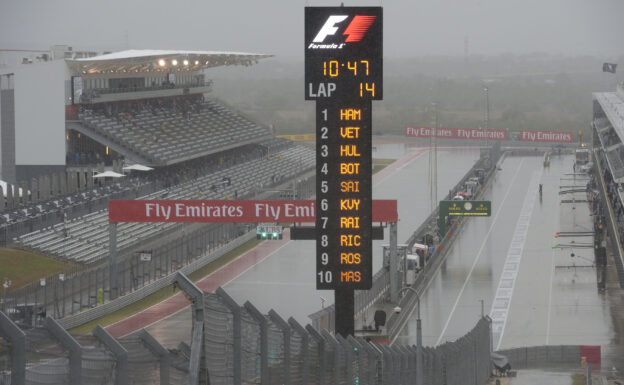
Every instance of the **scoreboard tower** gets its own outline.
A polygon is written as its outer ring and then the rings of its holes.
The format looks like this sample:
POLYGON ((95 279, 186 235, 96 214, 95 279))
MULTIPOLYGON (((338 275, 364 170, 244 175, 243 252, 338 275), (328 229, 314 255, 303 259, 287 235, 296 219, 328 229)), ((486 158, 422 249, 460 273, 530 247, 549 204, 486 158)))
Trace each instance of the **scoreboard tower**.
POLYGON ((354 290, 369 290, 372 284, 372 100, 381 100, 383 95, 382 27, 383 15, 381 7, 305 7, 305 99, 316 101, 316 187, 317 205, 316 228, 316 287, 320 290, 335 290, 336 331, 345 337, 354 333, 354 290))

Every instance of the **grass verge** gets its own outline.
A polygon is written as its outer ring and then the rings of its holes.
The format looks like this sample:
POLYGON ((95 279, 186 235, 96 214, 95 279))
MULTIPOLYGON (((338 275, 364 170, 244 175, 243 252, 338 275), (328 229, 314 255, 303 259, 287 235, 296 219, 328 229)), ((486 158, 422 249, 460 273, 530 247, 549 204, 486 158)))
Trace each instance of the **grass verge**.
POLYGON ((572 385, 586 385, 586 377, 585 375, 576 373, 577 374, 572 374, 572 385))
POLYGON ((394 159, 393 159, 373 158, 373 168, 372 173, 374 174, 382 170, 386 167, 391 164, 396 160, 394 159))
MULTIPOLYGON (((80 335, 90 333, 96 325, 107 326, 136 314, 146 309, 167 299, 177 292, 174 293, 170 287, 166 287, 158 291, 121 309, 69 330, 72 335, 80 335)), ((189 274, 189 279, 196 282, 220 268, 254 247, 259 244, 261 240, 252 239, 238 247, 225 254, 221 257, 193 273, 189 274)))
POLYGON ((72 264, 64 262, 35 253, 29 251, 6 248, 0 248, 0 278, 2 285, 6 278, 12 282, 8 290, 9 292, 20 288, 38 280, 72 268, 72 264))

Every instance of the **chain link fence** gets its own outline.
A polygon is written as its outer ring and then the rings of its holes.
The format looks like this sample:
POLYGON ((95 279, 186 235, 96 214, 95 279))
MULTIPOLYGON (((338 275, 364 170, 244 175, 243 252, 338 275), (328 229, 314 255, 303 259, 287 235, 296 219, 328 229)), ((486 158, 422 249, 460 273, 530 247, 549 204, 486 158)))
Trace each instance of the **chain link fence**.
POLYGON ((203 314, 203 335, 194 336, 190 347, 181 342, 178 349, 166 349, 145 330, 115 340, 102 328, 96 327, 91 335, 73 338, 49 316, 42 326, 22 330, 4 314, 0 312, 0 385, 17 384, 175 384, 190 383, 218 385, 267 384, 273 385, 306 384, 406 385, 415 384, 420 374, 425 384, 454 385, 485 385, 490 375, 490 320, 486 317, 481 319, 471 331, 456 341, 436 347, 422 348, 422 368, 418 367, 419 348, 415 346, 388 345, 376 345, 358 337, 334 335, 324 330, 320 333, 308 324, 305 328, 292 318, 285 320, 272 309, 267 315, 260 313, 249 301, 240 307, 222 288, 213 293, 204 293, 199 301, 193 301, 193 310, 196 315, 203 314), (191 355, 199 347, 201 352, 201 363, 192 372, 191 355))
MULTIPOLYGON (((398 346, 374 345, 364 339, 350 337, 346 339, 323 330, 319 333, 309 325, 305 329, 292 318, 285 321, 272 309, 267 316, 258 316, 254 307, 249 303, 241 306, 232 307, 233 300, 222 289, 213 294, 204 294, 204 340, 205 358, 203 363, 208 370, 211 385, 248 384, 355 384, 404 385, 416 383, 417 363, 417 346, 398 346)), ((455 385, 481 385, 486 383, 490 375, 490 319, 484 316, 469 333, 454 342, 449 342, 437 347, 423 349, 423 364, 422 373, 426 384, 455 385)))

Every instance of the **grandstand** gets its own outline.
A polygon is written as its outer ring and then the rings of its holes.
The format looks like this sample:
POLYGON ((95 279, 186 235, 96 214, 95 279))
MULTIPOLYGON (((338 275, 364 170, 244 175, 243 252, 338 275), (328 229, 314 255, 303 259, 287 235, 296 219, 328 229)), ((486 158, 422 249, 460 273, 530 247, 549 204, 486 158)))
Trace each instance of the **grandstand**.
POLYGON ((592 123, 592 128, 597 140, 601 143, 610 170, 614 178, 616 183, 624 183, 624 145, 622 141, 624 137, 624 86, 618 85, 616 92, 610 92, 594 93, 594 117, 592 123))
POLYGON ((614 259, 621 287, 624 287, 624 239, 623 235, 624 223, 624 191, 623 187, 624 179, 624 83, 618 85, 615 92, 601 92, 593 94, 593 117, 591 125, 593 133, 593 141, 597 175, 603 188, 603 195, 604 210, 596 208, 600 216, 596 215, 594 220, 596 228, 601 229, 598 221, 606 221, 608 232, 614 251, 614 259))
MULTIPOLYGON (((315 156, 314 151, 306 146, 293 146, 273 152, 269 157, 265 156, 208 174, 157 192, 139 198, 142 199, 170 199, 174 200, 195 199, 228 199, 253 197, 260 188, 269 187, 294 177, 313 168, 315 156)), ((20 246, 59 258, 81 263, 97 262, 108 254, 108 210, 103 210, 75 219, 66 224, 61 222, 52 227, 21 236, 17 240, 20 246)), ((169 223, 156 224, 148 223, 124 223, 119 225, 117 246, 120 251, 152 237, 162 235, 163 232, 181 224, 169 223)))
MULTIPOLYGON (((16 188, 9 188, 6 199, 1 200, 0 226, 4 227, 5 243, 84 265, 102 262, 108 254, 108 220, 107 203, 109 199, 237 199, 252 198, 262 192, 313 170, 315 156, 313 150, 284 139, 275 138, 269 128, 256 123, 212 95, 212 81, 206 79, 210 68, 225 65, 250 65, 270 55, 224 52, 132 50, 97 56, 65 59, 25 65, 0 75, 2 114, 14 118, 2 120, 2 149, 14 158, 2 163, 2 178, 30 192, 19 196, 16 188), (136 164, 153 167, 152 171, 131 173, 117 180, 95 181, 92 170, 122 172, 122 165, 136 164)), ((118 226, 117 248, 122 255, 166 234, 176 236, 181 224, 126 223, 118 226)))
POLYGON ((21 65, 14 68, 3 68, 0 73, 0 112, 2 116, 0 128, 2 152, 1 179, 13 183, 56 172, 65 172, 70 159, 92 164, 109 163, 113 159, 126 159, 160 166, 169 165, 268 138, 271 134, 269 129, 254 123, 237 112, 210 97, 213 82, 205 78, 212 67, 236 65, 249 66, 271 55, 232 52, 129 50, 90 57, 74 57, 70 55, 60 55, 63 59, 21 65))
POLYGON ((130 153, 142 163, 152 166, 173 164, 272 137, 269 129, 258 125, 229 109, 215 100, 205 102, 200 98, 172 98, 169 104, 160 99, 153 100, 152 103, 137 103, 131 113, 127 111, 118 111, 114 115, 106 113, 106 109, 111 110, 116 106, 106 104, 95 109, 86 108, 78 114, 81 125, 71 125, 75 130, 92 137, 99 135, 114 142, 125 149, 124 153, 130 153), (176 107, 172 105, 176 100, 180 104, 176 107))

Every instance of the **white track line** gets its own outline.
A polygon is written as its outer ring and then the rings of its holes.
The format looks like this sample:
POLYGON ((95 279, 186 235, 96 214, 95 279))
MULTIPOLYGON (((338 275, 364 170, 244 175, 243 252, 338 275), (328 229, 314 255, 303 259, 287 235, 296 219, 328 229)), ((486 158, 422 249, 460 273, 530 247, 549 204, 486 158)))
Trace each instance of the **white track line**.
POLYGON ((511 182, 509 183, 508 188, 496 214, 481 245, 476 257, 461 289, 452 308, 447 320, 441 333, 435 344, 436 346, 439 345, 447 329, 451 319, 463 293, 470 278, 486 244, 491 232, 495 225, 499 215, 502 211, 504 207, 504 204, 511 190, 515 180, 523 164, 525 159, 523 158, 514 174, 511 182))
POLYGON ((494 297, 490 313, 490 317, 492 320, 492 331, 494 336, 500 330, 496 350, 500 349, 513 296, 514 289, 522 258, 524 246, 528 234, 528 230, 535 202, 537 198, 539 184, 544 169, 540 169, 536 171, 532 175, 514 231, 499 280, 499 284, 494 297))
POLYGON ((546 339, 545 344, 549 346, 549 339, 551 320, 552 297, 552 289, 554 277, 554 272, 555 268, 554 263, 554 254, 555 249, 552 249, 551 256, 551 270, 550 279, 549 294, 548 303, 547 316, 547 320, 546 339))
MULTIPOLYGON (((417 155, 415 157, 404 164, 400 166, 392 173, 388 174, 388 176, 393 175, 397 172, 402 170, 413 162, 419 158, 423 155, 429 152, 429 150, 426 150, 417 155)), ((382 180, 386 178, 381 179, 382 180)))

